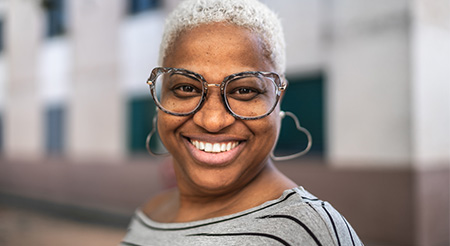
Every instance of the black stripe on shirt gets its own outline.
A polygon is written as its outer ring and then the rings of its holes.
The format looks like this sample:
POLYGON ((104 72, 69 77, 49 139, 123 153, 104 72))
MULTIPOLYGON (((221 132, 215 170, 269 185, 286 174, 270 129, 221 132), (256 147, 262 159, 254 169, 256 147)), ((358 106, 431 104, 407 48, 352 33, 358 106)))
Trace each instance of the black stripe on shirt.
POLYGON ((271 218, 282 218, 291 220, 298 224, 311 236, 318 246, 322 246, 322 245, 318 239, 309 227, 308 227, 302 222, 298 219, 292 216, 286 215, 266 215, 268 216, 258 217, 262 219, 271 218))
POLYGON ((130 246, 143 246, 143 245, 131 243, 123 241, 122 240, 121 245, 130 246))
POLYGON ((322 202, 322 207, 327 214, 332 224, 337 240, 339 246, 341 246, 340 240, 338 234, 335 223, 331 215, 328 210, 327 210, 325 206, 325 202, 322 202))
POLYGON ((314 201, 319 201, 319 199, 317 198, 310 198, 302 196, 301 198, 305 200, 314 201))
POLYGON ((355 246, 355 243, 353 238, 352 233, 350 229, 349 225, 345 218, 341 215, 342 218, 345 223, 349 233, 352 243, 353 246, 355 246))
POLYGON ((312 209, 317 213, 319 214, 315 208, 308 202, 306 202, 307 206, 308 204, 310 208, 311 206, 311 210, 312 209))
POLYGON ((183 227, 173 228, 165 228, 155 227, 148 224, 144 221, 139 216, 135 216, 136 219, 143 225, 148 228, 153 230, 166 231, 174 231, 192 229, 201 227, 215 224, 235 219, 254 213, 258 212, 281 203, 285 201, 293 195, 298 193, 294 191, 288 194, 281 200, 263 207, 243 214, 228 218, 211 222, 197 225, 183 227))
POLYGON ((212 237, 229 236, 258 236, 265 237, 273 239, 286 246, 290 246, 291 245, 284 240, 276 236, 270 234, 262 233, 255 233, 250 232, 246 233, 225 233, 221 234, 205 233, 191 234, 186 236, 208 236, 212 237))

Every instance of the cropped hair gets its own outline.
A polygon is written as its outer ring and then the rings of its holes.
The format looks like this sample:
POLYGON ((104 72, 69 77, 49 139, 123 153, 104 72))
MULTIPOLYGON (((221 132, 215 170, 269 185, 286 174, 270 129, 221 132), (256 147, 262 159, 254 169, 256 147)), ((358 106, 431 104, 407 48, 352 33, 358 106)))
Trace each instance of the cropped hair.
POLYGON ((202 24, 206 24, 219 22, 223 22, 246 28, 258 35, 261 41, 266 56, 269 58, 277 73, 284 74, 286 65, 285 50, 285 41, 281 23, 276 14, 265 5, 257 0, 187 0, 180 3, 166 19, 163 36, 160 48, 159 60, 160 66, 168 54, 168 51, 175 41, 179 34, 185 31, 199 26, 202 24))

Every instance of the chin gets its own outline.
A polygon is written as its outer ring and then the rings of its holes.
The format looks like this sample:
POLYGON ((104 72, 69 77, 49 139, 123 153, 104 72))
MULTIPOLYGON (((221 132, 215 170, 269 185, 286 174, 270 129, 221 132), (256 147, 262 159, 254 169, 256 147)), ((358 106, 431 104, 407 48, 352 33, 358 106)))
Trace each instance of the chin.
POLYGON ((241 178, 248 176, 242 173, 246 171, 242 170, 230 170, 231 167, 227 166, 229 167, 214 170, 210 169, 206 169, 200 170, 196 168, 196 170, 186 170, 182 175, 184 176, 182 181, 178 183, 180 185, 187 184, 190 188, 192 190, 196 191, 201 194, 216 195, 221 195, 233 191, 246 184, 245 180, 241 178))

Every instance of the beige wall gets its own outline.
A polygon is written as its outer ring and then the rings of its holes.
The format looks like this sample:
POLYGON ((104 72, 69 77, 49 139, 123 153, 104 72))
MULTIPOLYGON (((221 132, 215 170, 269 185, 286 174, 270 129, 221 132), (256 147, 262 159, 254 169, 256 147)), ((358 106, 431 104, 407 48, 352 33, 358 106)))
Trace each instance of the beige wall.
POLYGON ((279 1, 273 0, 263 0, 269 7, 277 13, 281 20, 284 30, 286 42, 286 52, 287 66, 286 70, 287 74, 297 76, 303 73, 308 73, 320 71, 324 66, 324 58, 326 50, 326 11, 327 4, 323 1, 307 0, 308 1, 288 0, 279 1))
POLYGON ((413 140, 414 158, 417 167, 425 168, 446 165, 450 165, 450 71, 449 67, 450 61, 450 1, 440 0, 428 1, 416 0, 412 6, 412 13, 415 18, 412 24, 412 45, 411 49, 412 57, 412 94, 411 106, 414 113, 412 118, 414 139, 413 140))
POLYGON ((42 101, 39 95, 39 91, 37 75, 37 61, 39 45, 40 45, 43 27, 41 24, 42 17, 38 1, 9 1, 6 25, 6 50, 4 54, 7 58, 7 64, 3 64, 8 68, 8 81, 5 86, 6 93, 4 115, 4 143, 5 155, 11 158, 32 159, 42 156, 43 152, 43 113, 42 101))
POLYGON ((328 64, 329 71, 328 100, 328 158, 338 165, 358 165, 357 163, 373 163, 377 166, 381 165, 390 167, 416 165, 422 166, 437 165, 448 165, 450 161, 450 101, 450 73, 445 64, 450 64, 449 19, 448 2, 436 0, 424 2, 396 1, 395 3, 375 1, 335 1, 333 11, 331 52, 328 64))
POLYGON ((329 78, 327 91, 328 95, 328 158, 339 165, 358 165, 354 162, 364 165, 369 162, 379 165, 403 165, 410 160, 411 150, 410 108, 409 23, 407 12, 408 4, 404 1, 396 1, 394 5, 389 1, 335 1, 332 10, 332 21, 331 50, 328 66, 329 78))
POLYGON ((73 81, 70 91, 68 123, 68 155, 73 158, 84 159, 88 158, 114 160, 124 158, 125 135, 125 107, 119 81, 120 76, 118 46, 119 48, 119 27, 123 14, 123 1, 118 0, 110 1, 69 1, 69 15, 71 19, 70 34, 73 50, 73 81))
MULTIPOLYGON (((0 51, 0 113, 2 113, 5 107, 4 104, 5 104, 6 90, 7 75, 6 66, 5 52, 4 51, 0 51)), ((1 2, 0 3, 0 17, 3 21, 6 17, 8 13, 8 6, 7 2, 3 1, 1 2)))
POLYGON ((162 36, 165 13, 162 11, 153 11, 149 14, 144 14, 130 17, 125 19, 120 26, 120 42, 119 47, 120 57, 119 61, 120 63, 121 77, 120 82, 121 86, 126 93, 131 96, 149 96, 150 94, 146 81, 150 73, 152 68, 157 66, 159 52, 160 38, 162 36))

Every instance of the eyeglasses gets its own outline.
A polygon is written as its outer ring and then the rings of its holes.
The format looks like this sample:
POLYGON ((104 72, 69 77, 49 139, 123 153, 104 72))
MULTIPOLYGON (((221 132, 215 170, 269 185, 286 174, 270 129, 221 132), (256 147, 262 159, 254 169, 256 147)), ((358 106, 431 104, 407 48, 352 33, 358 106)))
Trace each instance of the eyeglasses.
POLYGON ((177 116, 186 116, 191 115, 200 110, 206 99, 209 87, 215 86, 220 88, 222 100, 228 111, 232 116, 245 120, 260 119, 270 114, 276 106, 279 100, 282 91, 286 90, 287 84, 282 82, 279 75, 272 72, 267 72, 253 71, 236 73, 228 76, 219 84, 209 84, 202 75, 196 73, 185 69, 174 68, 156 67, 152 71, 147 83, 150 87, 150 91, 155 102, 159 109, 166 113, 177 116))

